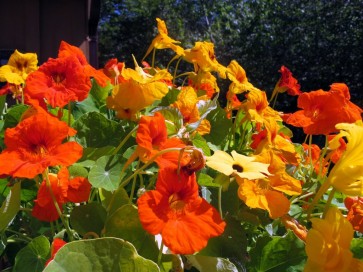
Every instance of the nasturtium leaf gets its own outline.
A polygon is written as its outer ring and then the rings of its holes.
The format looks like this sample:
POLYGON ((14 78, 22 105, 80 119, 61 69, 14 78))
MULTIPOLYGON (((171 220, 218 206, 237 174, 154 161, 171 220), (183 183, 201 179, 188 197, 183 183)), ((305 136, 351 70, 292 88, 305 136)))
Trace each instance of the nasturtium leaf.
POLYGON ((44 272, 118 272, 156 272, 160 271, 158 267, 155 263, 140 256, 138 254, 134 246, 130 243, 121 239, 112 237, 106 237, 102 238, 76 241, 68 243, 59 250, 52 261, 48 265, 45 269, 44 272))
POLYGON ((203 152, 205 156, 210 156, 211 154, 210 149, 206 141, 200 134, 196 134, 192 141, 193 145, 198 148, 200 148, 203 152))
POLYGON ((109 155, 113 155, 112 154, 115 149, 115 147, 113 146, 105 146, 103 147, 96 148, 88 147, 83 149, 83 155, 79 162, 83 167, 84 165, 83 161, 90 160, 95 161, 99 158, 103 156, 109 155))
POLYGON ((113 146, 117 146, 132 129, 125 129, 121 123, 107 119, 103 114, 96 112, 90 112, 83 115, 72 125, 78 131, 75 137, 77 142, 81 144, 84 147, 96 147, 113 146))
POLYGON ((107 206, 107 212, 109 216, 111 215, 117 210, 124 205, 129 204, 129 197, 126 191, 123 187, 119 187, 116 191, 114 191, 110 197, 110 200, 107 206))
POLYGON ((305 265, 306 259, 305 246, 303 242, 296 237, 290 230, 285 236, 281 237, 280 236, 272 237, 263 236, 258 239, 255 247, 251 249, 250 254, 251 258, 250 271, 278 272, 282 271, 293 272, 302 271, 305 265))
POLYGON ((134 205, 128 204, 122 206, 110 215, 107 219, 105 225, 104 234, 105 236, 116 237, 127 240, 133 244, 141 256, 145 257, 152 260, 156 260, 157 256, 158 250, 154 237, 146 232, 143 228, 139 219, 137 208, 134 205))
POLYGON ((34 272, 43 271, 45 263, 49 257, 50 251, 50 244, 48 239, 44 236, 38 236, 28 243, 29 244, 19 251, 15 258, 15 262, 14 266, 13 271, 22 272, 34 272))
POLYGON ((351 242, 351 251, 353 252, 354 258, 356 258, 362 260, 363 260, 363 237, 359 237, 361 238, 353 238, 351 242))
POLYGON ((107 213, 104 207, 100 203, 92 202, 85 205, 76 206, 72 211, 70 217, 70 222, 73 229, 78 233, 83 236, 87 233, 92 232, 96 233, 100 236, 106 220, 107 213))
POLYGON ((83 101, 74 103, 73 107, 72 114, 76 120, 80 118, 84 115, 90 112, 99 112, 99 110, 95 102, 92 97, 93 96, 89 94, 87 98, 84 100, 83 101))
POLYGON ((113 88, 113 85, 110 83, 105 86, 106 87, 101 87, 101 86, 97 84, 96 80, 92 80, 92 87, 90 91, 91 97, 92 95, 93 101, 97 104, 95 105, 99 105, 99 106, 105 103, 109 93, 113 88))
POLYGON ((158 107, 153 110, 153 112, 160 112, 164 117, 166 121, 166 123, 167 131, 168 135, 175 135, 179 133, 183 125, 183 117, 179 109, 172 107, 158 107))
POLYGON ((7 238, 4 232, 3 232, 1 233, 0 234, 0 255, 1 257, 6 248, 7 244, 7 238))
POLYGON ((214 257, 198 255, 186 255, 186 257, 189 263, 190 263, 201 272, 223 272, 227 271, 232 272, 238 272, 238 271, 235 265, 228 260, 226 259, 214 257))
POLYGON ((88 177, 89 181, 93 187, 100 188, 110 191, 116 190, 118 188, 120 181, 122 177, 121 172, 123 166, 126 161, 127 160, 120 155, 113 155, 109 156, 104 156, 98 159, 95 164, 90 170, 88 177))
POLYGON ((179 89, 171 88, 168 92, 162 99, 159 105, 162 106, 169 106, 176 101, 180 92, 180 90, 179 89))
POLYGON ((38 188, 35 181, 34 180, 24 179, 21 183, 21 201, 27 202, 32 200, 37 196, 38 188))
POLYGON ((0 232, 1 232, 6 229, 18 212, 20 208, 21 188, 21 184, 20 182, 16 182, 12 187, 9 193, 0 208, 0 232))
POLYGON ((4 129, 9 128, 15 127, 20 121, 22 115, 28 108, 28 106, 24 105, 15 105, 10 108, 4 117, 4 129))
POLYGON ((215 187, 219 188, 221 185, 217 183, 215 183, 213 178, 208 175, 203 173, 199 173, 197 179, 197 181, 200 186, 211 187, 215 187))
POLYGON ((211 125, 211 129, 210 133, 204 136, 207 142, 211 142, 214 145, 218 147, 222 147, 226 141, 227 140, 226 138, 232 126, 232 121, 226 117, 226 113, 220 106, 216 106, 218 107, 208 114, 207 119, 210 123, 211 125))
POLYGON ((7 95, 1 95, 0 98, 0 117, 2 117, 4 113, 5 104, 7 95))
POLYGON ((199 252, 198 255, 227 258, 241 271, 246 270, 247 254, 247 234, 242 227, 240 222, 228 215, 224 220, 226 221, 226 227, 222 235, 210 239, 206 247, 199 252))
POLYGON ((88 172, 86 168, 81 165, 77 163, 74 164, 68 167, 70 178, 71 179, 77 177, 86 177, 88 176, 88 172))

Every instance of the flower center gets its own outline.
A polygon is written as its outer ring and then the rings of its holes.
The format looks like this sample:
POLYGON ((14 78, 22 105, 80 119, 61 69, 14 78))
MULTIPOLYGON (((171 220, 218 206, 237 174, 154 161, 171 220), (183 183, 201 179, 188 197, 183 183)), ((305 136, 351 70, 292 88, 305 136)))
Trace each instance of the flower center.
POLYGON ((178 213, 182 212, 185 205, 185 203, 177 193, 173 193, 169 198, 169 203, 170 207, 173 211, 178 213))
POLYGON ((54 76, 52 77, 55 84, 61 84, 62 82, 65 78, 65 76, 61 74, 54 74, 56 75, 52 75, 54 76))
POLYGON ((233 164, 232 167, 233 169, 240 173, 244 172, 243 171, 243 167, 241 165, 237 164, 233 164))

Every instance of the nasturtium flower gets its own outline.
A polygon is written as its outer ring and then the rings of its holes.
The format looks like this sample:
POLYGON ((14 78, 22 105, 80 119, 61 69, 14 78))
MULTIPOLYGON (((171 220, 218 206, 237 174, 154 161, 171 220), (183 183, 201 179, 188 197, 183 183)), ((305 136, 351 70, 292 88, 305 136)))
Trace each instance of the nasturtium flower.
POLYGON ((326 271, 347 271, 357 271, 352 267, 361 261, 353 259, 353 255, 350 249, 350 244, 352 240, 354 231, 351 224, 344 217, 337 207, 330 207, 324 219, 316 218, 311 218, 312 225, 312 229, 309 230, 306 239, 306 245, 305 249, 308 257, 304 270, 305 272, 326 271))
POLYGON ((155 162, 161 167, 171 167, 176 168, 179 166, 185 166, 190 160, 189 154, 185 152, 180 156, 181 149, 185 148, 186 146, 184 142, 178 138, 168 138, 165 120, 162 114, 157 112, 152 116, 142 116, 139 122, 139 126, 136 135, 137 148, 131 160, 137 157, 144 162, 148 162, 151 158, 164 149, 172 148, 176 148, 177 151, 167 152, 155 158, 155 162))
POLYGON ((16 127, 6 129, 4 142, 6 147, 0 155, 0 175, 9 175, 13 177, 29 178, 33 178, 37 175, 43 173, 48 166, 54 166, 59 165, 68 166, 74 163, 81 158, 83 149, 77 142, 62 142, 69 136, 73 136, 77 133, 65 123, 61 121, 42 110, 40 108, 37 113, 21 121, 16 127))
POLYGON ((111 83, 114 85, 116 85, 120 82, 124 81, 124 80, 121 75, 122 71, 125 67, 125 63, 123 62, 118 62, 117 58, 113 58, 109 60, 108 60, 103 69, 103 73, 108 77, 111 79, 111 83))
POLYGON ((346 197, 344 201, 345 206, 348 210, 347 219, 352 225, 354 230, 358 231, 362 233, 363 233, 363 198, 361 197, 346 197))
POLYGON ((252 90, 257 89, 249 82, 245 71, 242 66, 240 66, 238 62, 236 60, 232 60, 228 66, 227 67, 227 76, 232 82, 229 87, 229 91, 235 94, 243 93, 252 90))
POLYGON ((212 74, 213 73, 202 71, 204 70, 199 70, 198 73, 191 72, 188 76, 189 81, 188 85, 194 88, 197 92, 200 91, 204 91, 206 95, 210 98, 212 98, 215 93, 220 91, 219 90, 216 77, 212 74))
POLYGON ((38 69, 37 65, 38 63, 37 55, 34 53, 24 53, 26 54, 21 53, 17 50, 10 56, 7 64, 0 67, 0 82, 6 82, 17 85, 24 84, 27 77, 30 73, 38 69))
POLYGON ((286 116, 285 121, 289 124, 298 127, 302 127, 305 134, 310 134, 315 135, 322 134, 327 135, 337 131, 335 125, 339 123, 353 123, 358 120, 362 120, 361 115, 362 109, 350 101, 350 94, 347 85, 340 83, 335 83, 330 86, 330 91, 319 90, 306 93, 302 93, 298 98, 298 107, 302 109, 292 114, 286 116))
POLYGON ((234 93, 229 90, 226 95, 227 103, 227 104, 224 110, 225 110, 227 118, 229 118, 229 120, 232 116, 232 112, 233 110, 237 110, 241 107, 242 103, 241 102, 235 93, 234 93))
POLYGON ((274 92, 280 92, 278 93, 286 92, 290 95, 294 96, 299 95, 302 93, 300 89, 300 85, 298 83, 297 79, 294 78, 291 72, 287 67, 283 66, 282 65, 279 71, 281 73, 281 77, 276 85, 274 92))
MULTIPOLYGON (((87 178, 81 177, 76 177, 70 179, 68 170, 66 167, 62 167, 57 174, 50 173, 48 176, 51 189, 54 196, 59 207, 60 211, 63 211, 62 207, 64 203, 68 202, 72 202, 77 203, 84 202, 88 200, 91 189, 91 185, 87 178)), ((46 180, 43 180, 39 188, 36 200, 33 200, 35 204, 32 211, 32 215, 38 219, 42 221, 52 222, 60 218, 52 198, 50 190, 47 185, 46 180)))
POLYGON ((187 175, 182 172, 178 175, 176 169, 168 169, 164 168, 159 172, 155 190, 148 191, 142 195, 137 201, 140 220, 145 230, 154 235, 161 234, 163 242, 174 254, 192 254, 199 251, 205 247, 209 239, 222 234, 226 224, 221 218, 217 210, 212 206, 198 194, 198 187, 195 174, 187 175))
POLYGON ((41 65, 38 70, 30 74, 27 79, 24 93, 26 102, 34 100, 39 101, 39 105, 45 100, 47 104, 51 105, 51 107, 63 107, 72 101, 82 101, 86 99, 91 88, 91 82, 89 76, 84 72, 84 68, 75 56, 70 55, 70 56, 55 59, 49 58, 48 61, 41 65))
POLYGON ((332 169, 329 174, 327 182, 329 182, 334 188, 343 193, 349 196, 363 196, 363 126, 361 123, 353 124, 342 123, 335 125, 337 129, 341 130, 340 135, 342 137, 346 137, 348 142, 346 146, 346 150, 332 169))
POLYGON ((154 38, 145 55, 144 58, 148 55, 149 55, 151 51, 155 48, 156 49, 171 49, 179 56, 185 55, 184 54, 184 49, 176 44, 179 44, 180 42, 175 40, 168 36, 168 31, 165 22, 159 18, 156 18, 157 22, 157 26, 159 34, 154 38))
POLYGON ((61 58, 70 56, 74 56, 79 60, 80 64, 84 67, 84 71, 87 76, 90 77, 94 78, 99 85, 103 87, 105 87, 110 80, 109 79, 103 72, 102 70, 97 70, 89 64, 84 54, 81 49, 75 46, 71 45, 64 41, 61 41, 61 43, 59 49, 58 57, 61 58))
POLYGON ((121 75, 125 80, 114 87, 111 96, 108 97, 106 102, 108 107, 116 111, 119 117, 121 117, 119 113, 131 112, 135 113, 152 104, 153 102, 162 98, 168 93, 169 89, 168 84, 164 81, 170 81, 172 78, 171 74, 166 70, 156 70, 154 75, 145 72, 135 61, 136 69, 125 68, 122 70, 121 75))
POLYGON ((328 146, 331 151, 328 156, 331 161, 336 164, 345 151, 346 149, 346 144, 345 140, 341 137, 342 136, 338 134, 336 135, 328 135, 329 145, 330 146, 328 146))
POLYGON ((196 42, 194 47, 190 49, 184 50, 185 56, 184 54, 184 59, 188 62, 193 63, 195 72, 197 72, 200 70, 207 72, 217 72, 221 78, 226 78, 227 68, 220 64, 217 60, 215 56, 214 49, 214 44, 209 42, 196 42))
POLYGON ((59 238, 54 238, 53 242, 52 242, 50 251, 51 255, 50 257, 45 264, 46 267, 49 263, 51 261, 54 259, 55 255, 61 247, 63 247, 66 243, 65 241, 59 238))
POLYGON ((255 157, 259 162, 269 166, 268 171, 270 175, 254 180, 250 180, 237 176, 236 180, 239 185, 238 192, 238 197, 242 200, 251 208, 257 208, 267 210, 271 218, 275 219, 284 215, 290 210, 290 202, 284 194, 291 195, 297 195, 301 194, 302 190, 300 181, 295 179, 286 172, 286 165, 279 156, 274 153, 272 149, 267 149, 255 157))
MULTIPOLYGON (((198 97, 196 91, 192 87, 188 86, 181 89, 180 93, 178 95, 177 100, 171 105, 176 108, 180 111, 183 116, 183 122, 185 125, 199 121, 200 117, 198 106, 199 101, 202 101, 206 99, 206 97, 198 97)), ((205 119, 201 121, 199 126, 196 130, 200 135, 204 135, 210 133, 210 124, 208 120, 205 119)))
POLYGON ((220 150, 216 150, 212 156, 207 157, 206 165, 228 176, 232 175, 241 178, 252 180, 257 179, 264 178, 270 174, 268 170, 269 164, 258 162, 255 161, 255 157, 251 156, 247 156, 239 154, 235 151, 231 152, 232 156, 225 152, 220 150))
POLYGON ((304 150, 304 160, 305 160, 304 164, 307 166, 313 166, 315 173, 322 175, 321 174, 325 175, 327 173, 328 169, 328 162, 324 157, 322 160, 320 159, 322 151, 318 145, 314 144, 309 145, 304 143, 303 142, 302 146, 304 150))

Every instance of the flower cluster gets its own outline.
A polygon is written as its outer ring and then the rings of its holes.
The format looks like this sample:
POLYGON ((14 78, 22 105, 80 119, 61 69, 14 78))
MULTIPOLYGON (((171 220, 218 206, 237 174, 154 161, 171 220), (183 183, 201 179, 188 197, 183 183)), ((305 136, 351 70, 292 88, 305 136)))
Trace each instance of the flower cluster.
MULTIPOLYGON (((91 66, 80 49, 62 40, 57 59, 50 58, 38 67, 36 54, 14 52, 7 65, 0 67, 0 81, 5 83, 0 94, 11 94, 15 106, 8 108, 4 105, 0 162, 0 174, 5 183, 1 212, 7 215, 1 231, 18 234, 21 228, 13 217, 23 215, 28 222, 36 221, 53 242, 43 263, 50 271, 57 265, 57 253, 78 244, 71 241, 93 238, 98 241, 110 237, 120 238, 133 244, 140 255, 157 264, 162 270, 169 261, 174 271, 189 264, 179 256, 183 254, 192 265, 200 267, 198 259, 207 256, 237 269, 230 261, 247 255, 246 268, 265 267, 264 258, 257 260, 251 252, 278 250, 276 243, 268 243, 274 239, 295 239, 294 243, 305 243, 305 251, 296 253, 306 271, 363 271, 363 263, 350 248, 352 243, 361 244, 363 205, 363 136, 362 109, 351 101, 348 86, 343 83, 332 83, 329 90, 302 91, 298 81, 286 66, 280 68, 281 75, 270 95, 251 83, 244 68, 234 59, 226 66, 217 61, 213 42, 197 41, 192 48, 184 48, 180 42, 170 37, 164 20, 157 18, 158 32, 140 63, 134 58, 134 69, 116 59, 111 59, 99 71, 91 66), (297 101, 296 112, 283 113, 275 109, 278 96, 293 95, 297 101), (156 55, 170 49, 174 55, 168 64, 157 63, 156 55), (306 133, 305 143, 294 143, 292 130, 306 133), (233 253, 226 249, 232 240, 240 241, 247 237, 248 241, 236 246, 233 253), (182 60, 190 70, 179 73, 179 65, 182 60), (29 198, 21 194, 30 186, 32 194, 29 198), (220 81, 227 82, 228 89, 222 90, 220 81), (317 141, 317 135, 325 137, 323 143, 317 141), (173 255, 171 262, 165 253, 173 255), (144 60, 151 57, 151 65, 144 60)), ((271 257, 272 262, 294 266, 285 254, 271 257)), ((39 229, 29 231, 28 236, 39 233, 39 229)), ((94 249, 101 259, 103 253, 94 249)))

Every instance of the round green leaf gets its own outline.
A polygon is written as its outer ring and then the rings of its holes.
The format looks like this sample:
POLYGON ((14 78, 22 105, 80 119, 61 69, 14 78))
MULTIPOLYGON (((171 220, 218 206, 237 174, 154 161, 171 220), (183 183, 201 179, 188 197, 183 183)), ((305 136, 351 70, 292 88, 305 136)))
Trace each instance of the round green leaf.
POLYGON ((50 248, 50 244, 48 240, 45 236, 40 236, 33 239, 29 244, 19 251, 15 258, 15 263, 13 271, 22 272, 33 272, 42 271, 47 260, 49 256, 50 248))
POLYGON ((106 219, 106 215, 107 215, 106 211, 100 203, 93 202, 86 205, 76 206, 72 211, 70 217, 70 222, 73 229, 77 231, 80 235, 84 235, 89 232, 94 232, 101 236, 101 232, 104 226, 104 223, 106 219))
POLYGON ((95 164, 91 169, 88 176, 89 181, 94 187, 98 188, 102 188, 106 190, 111 191, 115 190, 118 188, 121 177, 121 172, 123 165, 126 161, 126 159, 119 155, 112 155, 108 156, 104 156, 98 159, 95 164))
POLYGON ((134 271, 141 272, 155 272, 160 271, 158 267, 155 263, 140 256, 138 254, 134 246, 130 243, 118 238, 106 237, 104 238, 76 241, 68 243, 61 248, 55 256, 54 260, 45 268, 44 272, 98 272, 130 272, 134 271))

